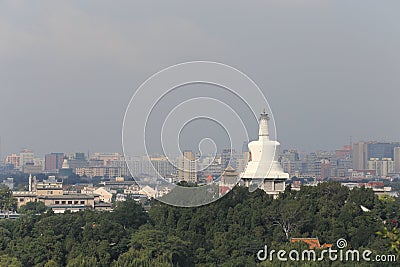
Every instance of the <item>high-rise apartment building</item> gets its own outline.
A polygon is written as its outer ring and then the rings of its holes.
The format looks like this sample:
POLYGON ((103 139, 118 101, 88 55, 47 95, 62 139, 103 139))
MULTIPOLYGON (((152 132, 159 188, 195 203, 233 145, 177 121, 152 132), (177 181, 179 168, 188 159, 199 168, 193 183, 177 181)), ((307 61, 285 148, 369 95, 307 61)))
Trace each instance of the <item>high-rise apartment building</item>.
POLYGON ((356 170, 362 170, 367 169, 367 164, 369 159, 368 156, 368 143, 363 142, 359 142, 357 143, 353 143, 352 151, 353 169, 356 170))
POLYGON ((6 157, 6 164, 11 164, 15 167, 13 168, 16 169, 20 168, 21 164, 20 163, 20 156, 16 154, 13 154, 6 157))
POLYGON ((237 164, 236 167, 236 171, 240 173, 244 172, 247 165, 250 157, 250 152, 248 151, 246 151, 242 153, 241 158, 239 155, 236 160, 237 164))
POLYGON ((338 159, 349 159, 351 158, 352 146, 348 145, 346 145, 342 148, 338 149, 335 151, 337 160, 338 159))
POLYGON ((72 168, 74 172, 75 172, 77 168, 81 168, 88 167, 89 164, 87 160, 86 161, 85 153, 77 152, 79 153, 71 154, 68 158, 68 160, 70 168, 72 168))
POLYGON ((53 153, 45 155, 45 171, 52 172, 57 172, 57 170, 61 169, 64 157, 64 153, 53 153))
POLYGON ((284 172, 288 173, 291 175, 302 172, 302 161, 300 161, 299 153, 295 150, 284 150, 280 155, 280 160, 279 160, 283 168, 284 172))
POLYGON ((167 157, 152 157, 150 159, 153 170, 154 173, 155 171, 155 177, 170 178, 175 176, 176 170, 175 166, 169 161, 167 157))
POLYGON ((179 157, 178 160, 178 181, 183 181, 195 183, 197 182, 197 167, 196 158, 195 154, 191 151, 184 151, 183 156, 179 157))
POLYGON ((33 151, 26 149, 25 149, 20 152, 20 163, 21 167, 25 166, 27 163, 32 164, 34 163, 34 155, 33 151))
POLYGON ((112 165, 112 162, 119 161, 123 156, 116 152, 114 153, 95 153, 92 155, 90 160, 94 160, 103 161, 104 166, 108 166, 112 165))
POLYGON ((234 154, 235 152, 233 149, 229 148, 225 149, 223 149, 221 155, 221 160, 222 168, 225 169, 230 165, 235 168, 236 168, 236 162, 234 158, 234 154))
POLYGON ((400 147, 395 147, 394 150, 394 172, 396 173, 400 173, 400 147))
POLYGON ((377 159, 381 160, 391 158, 389 159, 394 159, 395 148, 400 147, 400 143, 396 142, 359 142, 353 144, 352 156, 353 162, 353 170, 363 170, 369 168, 369 163, 370 159, 377 159))
POLYGON ((368 143, 368 160, 372 158, 378 158, 381 160, 385 158, 389 158, 393 159, 394 157, 394 148, 400 146, 400 143, 392 142, 372 142, 368 143))
POLYGON ((385 158, 381 159, 377 158, 371 158, 368 162, 368 169, 377 171, 376 172, 376 175, 380 177, 384 177, 394 172, 394 163, 392 159, 390 158, 385 158))

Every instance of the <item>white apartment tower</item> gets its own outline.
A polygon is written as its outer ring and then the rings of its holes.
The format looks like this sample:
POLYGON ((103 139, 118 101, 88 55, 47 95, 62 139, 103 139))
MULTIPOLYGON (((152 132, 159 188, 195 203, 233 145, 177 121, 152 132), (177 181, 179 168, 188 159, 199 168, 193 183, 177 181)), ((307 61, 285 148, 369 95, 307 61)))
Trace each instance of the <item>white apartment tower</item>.
POLYGON ((198 182, 197 181, 197 165, 196 158, 193 152, 191 151, 184 151, 183 156, 179 157, 178 160, 178 181, 184 181, 194 183, 198 182))

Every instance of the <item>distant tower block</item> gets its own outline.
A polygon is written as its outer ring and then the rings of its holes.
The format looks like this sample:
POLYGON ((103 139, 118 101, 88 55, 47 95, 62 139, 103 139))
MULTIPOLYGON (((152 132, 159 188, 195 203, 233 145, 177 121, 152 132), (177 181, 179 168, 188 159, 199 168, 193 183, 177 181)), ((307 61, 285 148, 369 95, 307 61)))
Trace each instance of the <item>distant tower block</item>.
POLYGON ((272 140, 270 140, 268 124, 269 118, 264 109, 260 117, 259 130, 259 137, 257 141, 253 141, 249 143, 250 158, 245 170, 241 176, 244 185, 248 187, 259 186, 268 194, 277 197, 279 193, 284 191, 285 187, 285 181, 289 178, 289 174, 284 172, 278 161, 275 158, 275 150, 280 146, 279 142, 272 140))
POLYGON ((396 173, 400 173, 400 147, 395 147, 394 150, 394 172, 396 173))

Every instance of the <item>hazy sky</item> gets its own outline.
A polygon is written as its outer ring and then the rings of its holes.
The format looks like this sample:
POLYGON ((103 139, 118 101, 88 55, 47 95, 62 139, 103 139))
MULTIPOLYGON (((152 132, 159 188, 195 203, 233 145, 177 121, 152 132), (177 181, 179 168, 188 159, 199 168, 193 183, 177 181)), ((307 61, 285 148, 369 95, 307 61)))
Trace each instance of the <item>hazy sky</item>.
POLYGON ((226 63, 246 73, 261 87, 268 99, 275 116, 279 140, 284 147, 295 147, 301 150, 334 149, 348 142, 351 135, 354 140, 399 140, 400 132, 399 114, 400 84, 400 1, 335 1, 313 0, 188 1, 11 1, 0 1, 0 135, 2 139, 2 154, 17 152, 22 148, 30 148, 41 154, 54 151, 121 151, 121 128, 125 109, 135 89, 149 76, 167 66, 191 60, 208 60, 226 63))

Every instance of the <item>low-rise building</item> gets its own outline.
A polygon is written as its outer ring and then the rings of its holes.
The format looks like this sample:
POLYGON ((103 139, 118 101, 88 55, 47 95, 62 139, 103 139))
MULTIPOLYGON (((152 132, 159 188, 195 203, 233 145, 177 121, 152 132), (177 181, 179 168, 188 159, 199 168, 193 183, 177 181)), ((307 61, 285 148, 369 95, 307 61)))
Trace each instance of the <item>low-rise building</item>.
POLYGON ((111 200, 113 195, 109 192, 103 187, 102 187, 95 189, 93 192, 94 194, 99 196, 100 203, 101 202, 111 203, 111 200))
POLYGON ((30 202, 43 202, 47 206, 51 208, 55 213, 62 213, 68 210, 72 212, 79 211, 85 209, 94 209, 95 202, 100 200, 98 195, 76 194, 65 194, 62 187, 62 182, 57 180, 54 176, 50 176, 47 180, 42 180, 44 181, 38 183, 35 176, 32 183, 32 177, 29 178, 29 187, 30 191, 13 191, 13 195, 17 200, 17 204, 18 208, 30 202))

